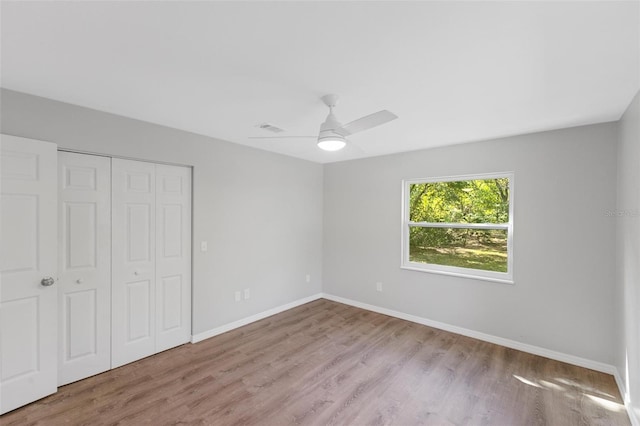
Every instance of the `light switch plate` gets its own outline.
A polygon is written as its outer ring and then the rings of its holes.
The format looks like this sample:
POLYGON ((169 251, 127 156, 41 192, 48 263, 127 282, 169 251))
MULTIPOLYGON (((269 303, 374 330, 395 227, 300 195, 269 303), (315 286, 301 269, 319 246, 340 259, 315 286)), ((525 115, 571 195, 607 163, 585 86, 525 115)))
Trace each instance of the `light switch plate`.
POLYGON ((208 242, 206 241, 202 241, 201 244, 201 251, 203 252, 207 252, 208 250, 208 242))

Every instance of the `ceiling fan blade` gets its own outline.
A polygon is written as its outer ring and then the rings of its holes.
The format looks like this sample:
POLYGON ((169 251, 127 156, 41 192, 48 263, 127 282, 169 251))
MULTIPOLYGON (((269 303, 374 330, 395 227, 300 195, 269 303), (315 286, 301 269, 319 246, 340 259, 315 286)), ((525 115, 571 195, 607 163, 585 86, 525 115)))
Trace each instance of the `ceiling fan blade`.
POLYGON ((384 110, 371 114, 348 123, 340 128, 333 129, 334 132, 343 136, 347 136, 381 125, 398 118, 396 115, 387 110, 384 110))
POLYGON ((299 138, 297 139, 304 138, 312 138, 316 139, 319 137, 317 136, 318 135, 314 136, 304 135, 306 136, 266 136, 248 137, 248 139, 286 139, 299 138))
POLYGON ((360 154, 366 154, 365 150, 359 145, 350 141, 349 141, 347 145, 348 150, 360 154))

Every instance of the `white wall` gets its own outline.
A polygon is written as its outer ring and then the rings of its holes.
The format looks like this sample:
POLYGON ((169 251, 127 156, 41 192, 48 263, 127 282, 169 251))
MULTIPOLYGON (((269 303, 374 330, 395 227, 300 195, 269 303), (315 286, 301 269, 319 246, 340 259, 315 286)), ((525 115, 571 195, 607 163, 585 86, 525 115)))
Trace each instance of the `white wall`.
POLYGON ((635 97, 619 123, 618 164, 618 195, 615 221, 617 226, 617 270, 619 321, 617 328, 620 341, 620 348, 616 362, 618 370, 626 385, 629 399, 637 417, 640 419, 640 91, 635 97))
POLYGON ((231 322, 320 292, 322 280, 322 165, 220 141, 199 135, 3 89, 1 93, 1 133, 54 142, 62 148, 194 166, 193 223, 194 236, 193 267, 193 332, 197 334, 231 322), (239 303, 234 303, 234 291, 251 287, 252 299, 239 303), (203 254, 199 249, 201 239, 209 241, 209 251, 203 254), (311 284, 305 281, 305 274, 312 274, 311 284))
POLYGON ((615 208, 617 124, 608 123, 414 152, 324 165, 324 292, 353 300, 604 363, 613 364, 615 349, 614 325, 615 321, 615 220, 604 213, 615 208), (400 269, 401 205, 401 179, 495 172, 515 171, 514 208, 514 285, 501 284, 400 269), (384 292, 376 292, 375 284, 382 281, 384 292))

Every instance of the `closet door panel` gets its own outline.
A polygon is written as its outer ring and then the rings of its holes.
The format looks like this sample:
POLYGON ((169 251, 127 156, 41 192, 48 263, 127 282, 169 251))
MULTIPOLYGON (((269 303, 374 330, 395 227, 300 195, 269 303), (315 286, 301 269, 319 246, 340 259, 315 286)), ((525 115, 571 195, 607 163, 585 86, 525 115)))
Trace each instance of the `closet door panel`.
POLYGON ((158 352, 188 342, 191 335, 191 169, 187 167, 156 165, 156 233, 157 241, 156 250, 157 290, 156 301, 157 323, 157 341, 156 348, 158 352))
POLYGON ((59 270, 60 285, 58 289, 60 330, 58 348, 58 384, 63 385, 108 370, 111 364, 110 335, 111 263, 111 158, 83 154, 60 152, 58 156, 59 197, 59 224, 58 228, 59 270))
POLYGON ((156 272, 155 249, 156 245, 155 164, 128 160, 112 159, 112 198, 113 206, 112 255, 113 261, 112 300, 112 367, 117 367, 155 353, 156 340, 155 336, 156 322, 156 272))

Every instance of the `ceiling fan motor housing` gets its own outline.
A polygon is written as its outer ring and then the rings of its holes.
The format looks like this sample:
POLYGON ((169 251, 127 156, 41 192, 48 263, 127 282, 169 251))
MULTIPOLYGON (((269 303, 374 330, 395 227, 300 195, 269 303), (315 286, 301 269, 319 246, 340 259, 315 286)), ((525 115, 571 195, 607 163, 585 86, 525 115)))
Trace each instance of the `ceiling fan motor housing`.
POLYGON ((321 130, 319 135, 318 138, 318 142, 329 139, 334 140, 341 140, 346 142, 346 138, 343 136, 335 132, 330 129, 326 130, 321 130))
POLYGON ((330 111, 325 121, 321 124, 318 139, 318 145, 321 149, 329 151, 336 151, 341 149, 346 145, 346 141, 345 137, 334 131, 342 126, 333 113, 333 107, 337 100, 337 96, 328 95, 323 97, 323 101, 329 106, 330 111))
POLYGON ((346 142, 345 137, 334 131, 342 126, 340 122, 338 122, 334 114, 330 105, 330 112, 325 121, 321 124, 318 139, 318 143, 325 141, 343 141, 343 147, 346 142))
POLYGON ((323 132, 332 131, 341 127, 342 127, 341 123, 337 120, 332 110, 331 110, 325 121, 321 124, 320 129, 320 135, 321 137, 323 132))
POLYGON ((332 131, 341 128, 342 124, 338 121, 333 112, 333 109, 336 105, 338 101, 338 95, 333 94, 329 94, 322 97, 322 100, 329 109, 329 113, 325 121, 321 124, 320 129, 318 140, 330 137, 334 138, 338 138, 344 141, 344 137, 337 133, 332 131))

